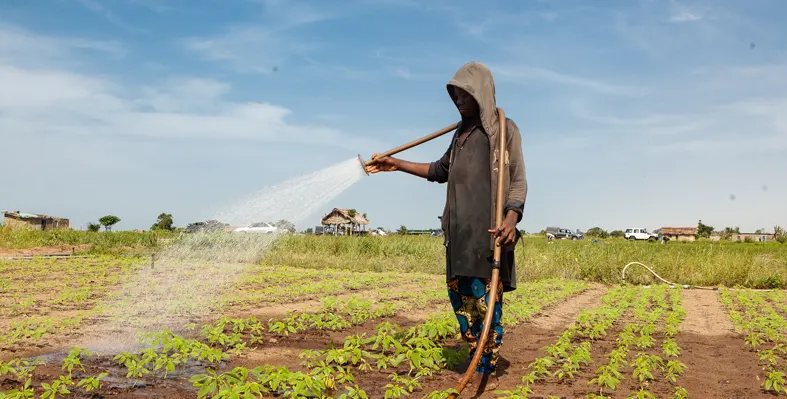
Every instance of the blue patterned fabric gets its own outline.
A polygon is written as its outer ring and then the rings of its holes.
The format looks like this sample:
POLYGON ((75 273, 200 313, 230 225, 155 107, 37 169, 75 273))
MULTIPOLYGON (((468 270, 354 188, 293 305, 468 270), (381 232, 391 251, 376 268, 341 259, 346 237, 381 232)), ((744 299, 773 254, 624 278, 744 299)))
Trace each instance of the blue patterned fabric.
MULTIPOLYGON (((460 328, 461 335, 470 348, 470 356, 474 356, 483 328, 483 320, 486 313, 491 285, 490 279, 486 279, 471 277, 459 277, 449 280, 448 285, 448 294, 460 328)), ((501 323, 502 307, 503 283, 498 281, 497 294, 489 337, 476 371, 483 373, 491 373, 495 371, 503 336, 503 327, 501 323)))

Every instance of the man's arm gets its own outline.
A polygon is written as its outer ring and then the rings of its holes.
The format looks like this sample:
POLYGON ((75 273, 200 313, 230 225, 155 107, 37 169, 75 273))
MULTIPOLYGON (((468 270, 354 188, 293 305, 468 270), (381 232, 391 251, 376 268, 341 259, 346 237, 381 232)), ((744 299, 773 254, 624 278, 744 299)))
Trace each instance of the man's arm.
POLYGON ((366 169, 371 173, 376 173, 380 171, 392 171, 397 170, 419 177, 427 179, 429 181, 441 183, 447 183, 450 160, 451 146, 438 161, 427 163, 415 163, 391 157, 379 158, 376 162, 366 169))
POLYGON ((416 163, 394 158, 393 163, 397 170, 419 177, 424 178, 428 178, 429 171, 431 163, 416 163))

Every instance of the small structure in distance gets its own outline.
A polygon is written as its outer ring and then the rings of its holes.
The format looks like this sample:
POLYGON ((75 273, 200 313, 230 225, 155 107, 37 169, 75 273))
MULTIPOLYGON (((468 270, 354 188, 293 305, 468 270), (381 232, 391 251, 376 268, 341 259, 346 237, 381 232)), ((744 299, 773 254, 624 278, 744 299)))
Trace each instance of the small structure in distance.
POLYGON ((670 240, 677 241, 695 241, 698 231, 697 227, 662 227, 660 230, 661 235, 666 238, 670 240))
POLYGON ((25 228, 33 230, 43 230, 64 229, 69 228, 70 221, 66 218, 57 217, 41 214, 36 214, 24 213, 17 211, 2 211, 4 218, 4 225, 13 228, 25 228))
POLYGON ((322 218, 321 225, 325 227, 324 232, 326 234, 346 234, 350 235, 357 234, 365 234, 365 226, 369 224, 369 220, 362 214, 352 209, 335 208, 322 218))

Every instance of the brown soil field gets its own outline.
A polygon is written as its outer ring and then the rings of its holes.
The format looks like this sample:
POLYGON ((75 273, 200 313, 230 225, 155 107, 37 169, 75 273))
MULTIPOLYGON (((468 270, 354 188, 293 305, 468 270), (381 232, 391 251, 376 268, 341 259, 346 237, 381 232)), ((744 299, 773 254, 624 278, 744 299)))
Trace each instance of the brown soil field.
MULTIPOLYGON (((306 351, 318 351, 342 346, 350 335, 375 336, 379 323, 386 322, 406 328, 424 325, 434 315, 451 311, 447 296, 442 296, 443 276, 415 276, 400 284, 381 283, 377 286, 303 295, 272 303, 248 302, 234 303, 217 313, 206 314, 193 321, 198 328, 176 332, 219 349, 217 344, 210 344, 200 332, 201 327, 223 318, 255 318, 264 323, 296 314, 314 315, 321 312, 322 300, 329 297, 342 301, 366 301, 374 310, 386 304, 395 310, 333 331, 313 327, 284 336, 266 329, 258 335, 262 344, 251 344, 215 367, 194 361, 179 365, 164 378, 158 370, 140 378, 126 378, 126 368, 112 359, 117 353, 98 353, 82 362, 85 370, 73 369, 74 380, 107 372, 101 388, 91 395, 72 386, 70 398, 196 398, 198 390, 188 381, 192 375, 205 373, 209 366, 221 374, 237 367, 251 368, 267 365, 287 367, 289 371, 309 372, 301 356, 306 351)), ((1 291, 0 338, 0 361, 5 362, 18 358, 37 359, 42 362, 29 376, 38 398, 42 394, 41 383, 49 383, 67 373, 60 367, 70 347, 100 347, 125 333, 106 323, 98 307, 109 292, 94 289, 86 298, 71 303, 71 296, 64 297, 64 286, 75 293, 82 287, 117 287, 111 275, 124 273, 122 267, 107 265, 101 277, 82 278, 83 283, 62 286, 53 293, 31 293, 20 286, 41 283, 35 271, 27 270, 22 261, 8 261, 1 265, 6 288, 1 291), (8 337, 20 320, 42 315, 57 322, 82 315, 75 327, 53 327, 39 339, 24 338, 10 343, 8 337), (23 306, 27 297, 36 298, 32 305, 23 306)), ((698 290, 679 290, 685 314, 674 340, 680 348, 679 360, 687 367, 673 384, 658 373, 644 385, 658 398, 672 398, 675 386, 684 387, 691 398, 761 398, 774 397, 760 386, 764 378, 763 365, 754 349, 745 345, 745 333, 735 327, 718 291, 698 290)), ((545 348, 553 344, 564 331, 575 323, 581 312, 598 308, 613 287, 582 283, 587 286, 580 291, 551 302, 545 299, 532 314, 505 329, 498 372, 499 390, 512 390, 523 384, 522 377, 528 374, 533 361, 546 355, 545 348)), ((590 384, 626 325, 639 323, 629 309, 615 321, 605 335, 592 340, 591 364, 583 366, 569 382, 550 377, 532 384, 533 392, 528 398, 546 398, 548 394, 561 398, 585 398, 599 389, 590 384)), ((406 372, 407 368, 359 370, 350 366, 356 383, 371 398, 383 398, 392 372, 406 372)), ((454 367, 446 368, 418 379, 422 387, 408 396, 420 398, 436 390, 453 388, 467 365, 466 361, 454 367)), ((633 366, 621 368, 624 377, 610 398, 625 398, 642 385, 632 377, 633 366)), ((23 381, 10 374, 0 375, 0 393, 22 386, 23 381)), ((659 355, 666 337, 659 322, 653 336, 657 345, 643 351, 650 355, 659 355)), ((520 301, 533 305, 526 285, 516 291, 516 296, 506 299, 506 307, 520 301)), ((443 348, 461 351, 463 345, 456 335, 439 341, 443 348)), ((461 397, 497 398, 506 396, 492 392, 475 392, 468 388, 461 397)), ((309 283, 335 281, 335 277, 309 274, 309 283)), ((64 267, 69 281, 73 283, 81 273, 78 268, 64 267)), ((242 285, 243 290, 255 290, 269 283, 258 283, 242 285)), ((271 283, 290 287, 295 278, 271 283)), ((266 269, 258 272, 264 278, 275 271, 266 269)), ((77 260, 52 265, 76 265, 77 260)), ((638 350, 631 349, 630 361, 638 350)), ((552 285, 550 292, 560 289, 552 285)))

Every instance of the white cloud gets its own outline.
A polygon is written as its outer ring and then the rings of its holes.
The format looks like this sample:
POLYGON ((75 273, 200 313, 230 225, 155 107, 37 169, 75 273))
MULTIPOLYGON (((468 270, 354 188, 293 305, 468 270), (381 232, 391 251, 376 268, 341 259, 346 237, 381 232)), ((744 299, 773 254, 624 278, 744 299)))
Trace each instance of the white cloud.
POLYGON ((184 41, 186 48, 201 55, 204 59, 224 63, 230 66, 233 70, 241 72, 270 74, 275 67, 279 67, 295 57, 307 60, 309 52, 321 46, 314 40, 301 40, 292 32, 298 27, 345 16, 343 7, 323 7, 319 8, 301 1, 265 0, 254 0, 263 6, 258 23, 234 25, 217 34, 190 38, 184 41))
POLYGON ((40 37, 32 35, 25 31, 13 26, 4 25, 0 22, 0 62, 6 63, 23 64, 63 62, 76 63, 73 56, 75 52, 89 52, 120 57, 127 55, 127 51, 123 45, 116 41, 108 40, 99 40, 71 37, 40 37))
POLYGON ((90 11, 102 16, 111 24, 119 27, 131 32, 140 33, 145 33, 147 30, 131 25, 115 15, 110 9, 97 0, 76 0, 90 11))
POLYGON ((273 72, 274 67, 278 67, 284 64, 293 56, 305 56, 313 46, 305 43, 290 39, 280 33, 267 28, 252 26, 231 27, 224 33, 211 37, 191 38, 186 40, 187 48, 202 55, 207 60, 223 62, 228 64, 236 71, 268 74, 273 72))
POLYGON ((129 0, 132 4, 144 7, 149 9, 157 13, 162 13, 173 10, 175 8, 165 3, 170 2, 167 0, 129 0))
POLYGON ((704 13, 695 7, 690 7, 683 3, 673 0, 668 4, 669 16, 668 20, 671 22, 680 23, 700 21, 704 19, 704 13))
POLYGON ((698 21, 702 19, 702 15, 694 14, 688 11, 682 11, 682 12, 670 15, 669 21, 674 22, 687 22, 698 21))
POLYGON ((606 82, 598 80, 559 72, 544 68, 524 65, 510 66, 501 65, 499 66, 490 66, 495 76, 507 79, 513 82, 528 81, 544 81, 557 84, 582 88, 598 93, 620 95, 639 95, 644 94, 644 88, 621 85, 606 82))
MULTIPOLYGON (((4 110, 0 115, 0 131, 10 135, 30 137, 46 134, 108 136, 139 136, 153 138, 203 139, 222 139, 316 144, 354 148, 368 144, 367 140, 355 139, 338 130, 322 126, 300 125, 289 121, 292 112, 285 108, 261 101, 237 102, 226 99, 233 87, 226 83, 208 79, 178 77, 156 82, 138 89, 106 78, 90 76, 65 69, 26 66, 22 67, 15 66, 15 62, 32 48, 47 49, 61 42, 57 39, 30 34, 22 35, 16 30, 17 37, 22 37, 30 47, 10 49, 9 57, 0 61, 0 107, 4 110)), ((53 55, 59 58, 68 55, 66 48, 53 55)))

